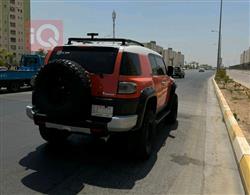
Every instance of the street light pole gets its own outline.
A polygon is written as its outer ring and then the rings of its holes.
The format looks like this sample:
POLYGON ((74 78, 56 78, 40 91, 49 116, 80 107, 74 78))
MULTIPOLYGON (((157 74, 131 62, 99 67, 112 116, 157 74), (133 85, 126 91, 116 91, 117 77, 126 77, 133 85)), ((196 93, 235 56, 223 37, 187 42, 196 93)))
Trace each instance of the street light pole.
POLYGON ((113 23, 113 38, 115 38, 115 21, 116 17, 116 13, 113 9, 112 15, 113 23))
POLYGON ((217 69, 218 71, 221 67, 222 60, 221 55, 221 31, 222 15, 222 10, 223 0, 221 0, 220 9, 220 15, 219 28, 219 32, 218 43, 218 47, 217 62, 217 69))

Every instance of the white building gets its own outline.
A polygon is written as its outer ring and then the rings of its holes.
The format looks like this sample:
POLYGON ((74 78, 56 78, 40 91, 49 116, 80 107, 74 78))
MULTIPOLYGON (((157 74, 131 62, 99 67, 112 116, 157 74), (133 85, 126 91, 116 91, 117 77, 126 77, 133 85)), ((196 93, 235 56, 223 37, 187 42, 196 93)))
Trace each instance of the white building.
POLYGON ((149 41, 151 42, 144 43, 144 46, 157 52, 162 55, 163 58, 167 66, 184 66, 184 56, 181 52, 177 52, 175 51, 171 48, 165 49, 162 47, 156 44, 156 41, 149 41))
POLYGON ((242 52, 242 54, 240 56, 240 64, 250 63, 250 46, 249 49, 242 52))
POLYGON ((179 66, 184 66, 184 56, 181 52, 177 52, 172 49, 173 48, 167 48, 169 49, 164 49, 163 52, 163 57, 166 64, 166 65, 179 66))
POLYGON ((155 51, 162 55, 163 51, 163 47, 160 46, 156 44, 156 41, 149 41, 151 42, 143 43, 145 47, 146 47, 155 51))

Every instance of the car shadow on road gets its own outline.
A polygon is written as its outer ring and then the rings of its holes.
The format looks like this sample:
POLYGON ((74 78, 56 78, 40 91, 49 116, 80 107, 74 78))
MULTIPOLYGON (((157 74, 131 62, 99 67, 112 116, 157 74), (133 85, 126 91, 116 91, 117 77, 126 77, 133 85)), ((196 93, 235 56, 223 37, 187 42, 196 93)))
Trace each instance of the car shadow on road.
POLYGON ((134 160, 131 154, 128 153, 123 139, 115 140, 117 141, 111 140, 106 143, 101 140, 94 140, 88 137, 73 135, 65 144, 55 147, 48 144, 43 144, 36 148, 36 150, 30 153, 19 161, 20 165, 26 168, 27 171, 33 172, 21 179, 21 182, 26 186, 34 191, 47 194, 76 194, 83 190, 86 185, 115 189, 132 189, 136 181, 145 177, 151 170, 157 159, 157 154, 161 147, 165 145, 165 143, 168 138, 172 139, 175 137, 171 135, 171 131, 176 130, 178 126, 178 122, 173 125, 159 125, 152 155, 148 160, 144 162, 134 160))

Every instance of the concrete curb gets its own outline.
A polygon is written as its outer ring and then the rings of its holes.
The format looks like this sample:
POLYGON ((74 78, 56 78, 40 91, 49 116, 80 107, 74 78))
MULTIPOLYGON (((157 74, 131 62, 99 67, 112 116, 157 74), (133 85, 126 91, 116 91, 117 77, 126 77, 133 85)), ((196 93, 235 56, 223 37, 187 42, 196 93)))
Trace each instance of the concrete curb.
POLYGON ((240 171, 242 180, 245 190, 246 194, 250 195, 250 146, 247 141, 242 132, 242 131, 234 117, 234 116, 229 107, 221 91, 216 83, 214 79, 213 78, 213 82, 215 89, 216 93, 220 106, 227 128, 228 132, 232 145, 240 171))

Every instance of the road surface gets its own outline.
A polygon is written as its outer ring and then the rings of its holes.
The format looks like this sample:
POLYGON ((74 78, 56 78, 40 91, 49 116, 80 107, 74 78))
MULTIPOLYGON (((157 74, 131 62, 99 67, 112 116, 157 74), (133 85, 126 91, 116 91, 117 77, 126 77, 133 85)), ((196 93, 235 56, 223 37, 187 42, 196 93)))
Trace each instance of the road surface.
POLYGON ((237 82, 245 86, 246 88, 247 86, 250 90, 250 70, 233 70, 229 69, 228 68, 227 73, 229 76, 231 78, 237 82))
POLYGON ((243 188, 228 136, 211 83, 210 77, 215 73, 209 70, 202 74, 197 71, 186 71, 186 79, 177 79, 179 100, 179 110, 178 123, 171 126, 160 124, 153 155, 147 162, 139 162, 131 159, 120 142, 110 141, 108 145, 101 141, 95 141, 80 135, 72 136, 65 145, 54 148, 50 147, 40 138, 37 128, 25 115, 25 106, 30 103, 31 93, 27 92, 12 94, 0 94, 0 119, 1 167, 0 194, 32 194, 36 193, 55 194, 174 194, 244 194, 243 188))

